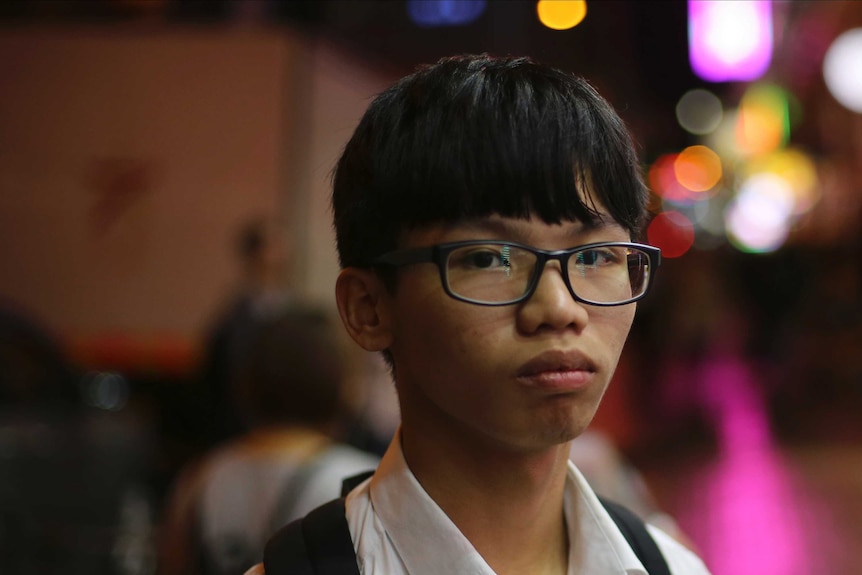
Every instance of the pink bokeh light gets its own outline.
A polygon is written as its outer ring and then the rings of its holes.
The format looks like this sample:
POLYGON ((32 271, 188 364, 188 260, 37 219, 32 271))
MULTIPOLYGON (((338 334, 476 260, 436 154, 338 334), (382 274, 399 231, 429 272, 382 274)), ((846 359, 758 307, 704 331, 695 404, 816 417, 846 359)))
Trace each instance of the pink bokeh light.
POLYGON ((718 445, 717 457, 693 474, 687 487, 677 494, 679 511, 677 518, 683 530, 696 543, 698 550, 714 575, 808 575, 821 572, 817 566, 819 553, 840 540, 829 517, 822 512, 818 503, 808 495, 804 482, 773 440, 764 399, 761 395, 757 371, 745 357, 727 350, 711 350, 688 375, 688 382, 697 381, 699 400, 711 417, 718 445))
POLYGON ((753 81, 762 76, 768 69, 772 58, 773 40, 771 0, 688 0, 688 11, 689 60, 694 74, 707 81, 713 82, 736 81, 753 81))

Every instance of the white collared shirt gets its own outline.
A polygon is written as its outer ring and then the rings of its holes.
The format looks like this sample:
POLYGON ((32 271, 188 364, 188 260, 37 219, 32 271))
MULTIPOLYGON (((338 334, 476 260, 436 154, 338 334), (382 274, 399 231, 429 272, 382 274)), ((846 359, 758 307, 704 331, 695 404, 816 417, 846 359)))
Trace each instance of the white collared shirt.
MULTIPOLYGON (((495 575, 493 571, 468 540, 421 486, 406 464, 400 445, 400 436, 396 435, 377 470, 374 488, 369 479, 351 491, 346 500, 346 514, 362 575, 495 575)), ((580 532, 579 561, 570 552, 568 575, 645 575, 646 571, 631 548, 578 469, 570 461, 564 497, 564 510, 571 543, 580 532)), ((673 575, 710 575, 700 559, 665 533, 652 526, 647 527, 664 555, 673 575)), ((570 551, 577 546, 570 543, 570 551)))

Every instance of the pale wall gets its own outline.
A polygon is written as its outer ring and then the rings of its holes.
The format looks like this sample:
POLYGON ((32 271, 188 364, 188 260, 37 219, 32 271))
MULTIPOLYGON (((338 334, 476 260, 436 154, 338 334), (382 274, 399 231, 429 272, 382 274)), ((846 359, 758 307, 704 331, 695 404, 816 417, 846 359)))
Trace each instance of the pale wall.
POLYGON ((293 281, 298 293, 331 307, 332 285, 337 272, 328 207, 329 175, 335 160, 369 100, 391 79, 325 44, 285 31, 213 29, 167 30, 54 30, 0 31, 0 295, 26 307, 63 337, 89 337, 109 333, 169 335, 191 343, 196 340, 237 277, 231 242, 237 226, 248 217, 263 213, 285 220, 299 249, 299 265, 293 281))

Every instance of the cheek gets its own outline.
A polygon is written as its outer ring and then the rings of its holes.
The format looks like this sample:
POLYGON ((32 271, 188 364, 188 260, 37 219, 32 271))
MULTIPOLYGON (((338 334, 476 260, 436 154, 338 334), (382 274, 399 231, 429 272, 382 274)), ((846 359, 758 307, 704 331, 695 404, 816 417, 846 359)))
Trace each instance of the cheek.
POLYGON ((396 361, 396 367, 401 374, 418 371, 445 358, 449 359, 453 352, 446 346, 451 343, 451 328, 447 319, 447 303, 441 299, 448 298, 439 286, 433 284, 440 281, 428 274, 411 273, 400 276, 396 294, 392 301, 393 305, 391 317, 392 341, 391 351, 396 361), (450 338, 444 337, 448 333, 450 338))
POLYGON ((513 323, 511 317, 504 317, 503 309, 475 306, 451 299, 439 289, 413 290, 410 298, 404 298, 396 309, 393 318, 393 342, 392 351, 398 365, 400 359, 402 374, 408 372, 426 378, 430 375, 464 378, 475 372, 484 371, 487 363, 494 364, 494 350, 499 348, 502 332, 513 323))
POLYGON ((603 313, 592 318, 592 323, 600 332, 603 340, 614 355, 618 357, 623 348, 629 333, 634 318, 635 310, 634 306, 623 306, 619 307, 603 308, 603 313))
POLYGON ((456 317, 459 326, 457 331, 449 333, 448 338, 454 347, 453 351, 457 353, 463 368, 469 372, 474 370, 486 374, 493 374, 503 363, 500 356, 510 349, 514 323, 512 318, 507 316, 501 317, 492 312, 488 313, 491 308, 478 308, 482 314, 473 314, 462 311, 456 317))
POLYGON ((399 321, 399 333, 395 336, 410 347, 405 350, 415 362, 417 354, 423 356, 422 363, 437 365, 440 370, 457 366, 468 371, 471 364, 479 363, 490 354, 495 347, 496 337, 502 322, 475 311, 487 311, 452 300, 451 304, 445 301, 443 305, 427 305, 416 308, 408 315, 402 315, 399 321), (440 362, 445 359, 445 364, 440 362))

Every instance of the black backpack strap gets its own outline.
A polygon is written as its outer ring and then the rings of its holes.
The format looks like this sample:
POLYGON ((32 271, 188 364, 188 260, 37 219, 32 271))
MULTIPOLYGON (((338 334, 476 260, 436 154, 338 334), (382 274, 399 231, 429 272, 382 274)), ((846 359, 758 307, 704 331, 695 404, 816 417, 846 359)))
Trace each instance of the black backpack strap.
POLYGON ((374 470, 370 470, 346 478, 342 481, 341 496, 346 497, 348 493, 368 478, 374 474, 374 470))
POLYGON ((283 528, 267 543, 264 553, 264 565, 267 575, 360 575, 354 548, 345 514, 344 499, 338 498, 315 509, 302 519, 294 521, 283 528))
POLYGON ((302 531, 302 519, 297 519, 286 525, 270 538, 265 546, 263 560, 265 571, 268 575, 314 575, 314 570, 310 559, 308 555, 302 531))
POLYGON ((600 498, 601 502, 647 571, 649 575, 671 575, 666 561, 655 541, 649 533, 644 522, 629 509, 619 504, 600 498))
POLYGON ((295 520, 279 530, 266 544, 264 552, 264 565, 267 575, 360 575, 353 544, 346 518, 344 496, 375 472, 373 470, 345 478, 342 485, 342 497, 329 502, 315 509, 303 518, 295 520))

